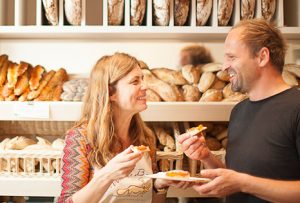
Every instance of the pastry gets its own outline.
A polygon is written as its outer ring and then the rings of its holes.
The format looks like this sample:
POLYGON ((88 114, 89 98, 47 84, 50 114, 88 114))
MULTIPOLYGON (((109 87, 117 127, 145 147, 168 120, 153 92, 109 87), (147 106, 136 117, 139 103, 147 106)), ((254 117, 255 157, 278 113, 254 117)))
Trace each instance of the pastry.
POLYGON ((150 148, 147 146, 141 145, 139 146, 134 146, 131 148, 133 152, 138 152, 138 151, 142 152, 146 152, 150 151, 150 148))
POLYGON ((173 170, 165 172, 165 174, 167 177, 178 178, 188 178, 190 177, 190 173, 188 171, 180 170, 173 170))

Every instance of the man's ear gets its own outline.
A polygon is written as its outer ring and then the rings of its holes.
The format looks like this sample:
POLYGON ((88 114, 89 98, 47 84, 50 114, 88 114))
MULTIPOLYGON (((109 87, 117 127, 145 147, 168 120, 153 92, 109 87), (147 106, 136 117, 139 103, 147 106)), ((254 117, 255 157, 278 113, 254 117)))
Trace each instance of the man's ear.
POLYGON ((264 47, 262 48, 261 49, 258 54, 258 62, 260 67, 262 67, 266 66, 266 65, 270 60, 270 52, 268 48, 264 47))

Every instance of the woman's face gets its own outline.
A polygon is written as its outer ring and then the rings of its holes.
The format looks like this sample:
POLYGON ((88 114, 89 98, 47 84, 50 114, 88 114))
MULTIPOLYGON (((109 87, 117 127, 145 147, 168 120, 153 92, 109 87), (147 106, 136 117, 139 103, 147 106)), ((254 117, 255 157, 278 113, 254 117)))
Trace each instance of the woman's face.
POLYGON ((146 109, 147 108, 146 101, 146 89, 147 89, 143 82, 143 75, 141 70, 138 66, 135 68, 124 77, 118 81, 116 85, 115 86, 115 92, 110 96, 111 102, 112 100, 113 107, 120 109, 122 111, 126 111, 134 114, 142 111, 146 109))

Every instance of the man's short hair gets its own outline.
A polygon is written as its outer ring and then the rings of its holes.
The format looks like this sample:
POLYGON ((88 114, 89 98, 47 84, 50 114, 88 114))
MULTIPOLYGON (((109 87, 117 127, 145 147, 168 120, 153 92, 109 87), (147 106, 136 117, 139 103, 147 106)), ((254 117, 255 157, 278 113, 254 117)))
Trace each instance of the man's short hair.
POLYGON ((285 62, 285 57, 287 46, 282 34, 280 30, 270 22, 260 19, 253 19, 251 20, 244 20, 235 25, 232 29, 241 28, 243 29, 241 39, 249 48, 252 55, 256 56, 259 51, 264 47, 268 48, 270 53, 270 61, 276 68, 281 73, 285 62))

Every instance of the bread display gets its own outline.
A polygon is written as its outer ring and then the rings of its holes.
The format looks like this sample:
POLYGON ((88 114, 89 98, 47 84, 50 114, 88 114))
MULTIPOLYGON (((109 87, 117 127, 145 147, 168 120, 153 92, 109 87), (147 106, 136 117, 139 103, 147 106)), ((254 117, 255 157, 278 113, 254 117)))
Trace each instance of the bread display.
POLYGON ((180 170, 173 170, 165 172, 165 174, 167 177, 176 178, 188 178, 190 177, 190 173, 188 171, 180 170))
POLYGON ((54 25, 58 25, 59 14, 58 11, 58 0, 43 0, 43 5, 45 12, 46 17, 49 23, 49 24, 54 25))
POLYGON ((241 20, 252 19, 254 18, 255 8, 256 0, 242 0, 241 3, 241 20))
POLYGON ((169 84, 179 85, 183 85, 188 83, 187 82, 184 78, 181 72, 179 71, 172 70, 167 68, 153 68, 155 69, 151 69, 151 71, 156 77, 165 82, 169 84))
POLYGON ((124 11, 124 0, 108 0, 108 25, 121 25, 123 21, 124 11))
POLYGON ((174 17, 174 24, 177 26, 182 26, 186 23, 189 12, 190 2, 190 0, 175 0, 174 17))
POLYGON ((204 26, 209 18, 211 14, 212 10, 213 0, 197 0, 196 11, 196 22, 197 26, 204 26))
POLYGON ((86 79, 72 79, 74 80, 70 80, 64 83, 62 89, 63 87, 63 92, 61 95, 61 99, 64 101, 82 101, 85 93, 88 86, 88 80, 86 79))
POLYGON ((154 25, 162 26, 166 26, 169 25, 170 15, 170 1, 172 0, 153 0, 153 17, 154 25))
POLYGON ((270 21, 273 17, 276 9, 276 0, 261 0, 262 17, 266 20, 270 21))
POLYGON ((82 4, 81 0, 64 0, 64 9, 66 18, 68 22, 72 25, 80 25, 81 23, 82 15, 81 17, 82 11, 82 4))
POLYGON ((130 24, 133 25, 141 25, 143 21, 145 15, 146 7, 146 0, 130 0, 130 24))
POLYGON ((234 0, 218 0, 218 25, 221 26, 227 26, 232 14, 234 4, 234 0))

